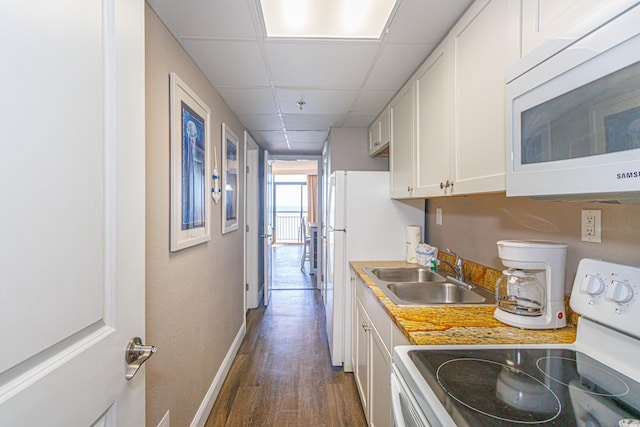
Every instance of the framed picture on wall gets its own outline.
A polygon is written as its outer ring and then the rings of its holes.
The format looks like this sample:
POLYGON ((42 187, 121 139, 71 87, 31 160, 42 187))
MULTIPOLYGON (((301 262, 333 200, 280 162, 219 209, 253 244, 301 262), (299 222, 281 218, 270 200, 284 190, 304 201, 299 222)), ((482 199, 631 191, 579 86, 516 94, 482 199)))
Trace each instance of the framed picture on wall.
POLYGON ((208 178, 210 174, 209 150, 210 144, 209 130, 210 116, 210 108, 174 73, 170 73, 170 157, 171 192, 170 203, 170 251, 176 251, 211 240, 210 213, 210 198, 208 194, 208 178))
POLYGON ((239 177, 238 173, 239 163, 238 151, 239 147, 238 139, 231 129, 223 123, 222 126, 222 149, 223 153, 222 166, 222 234, 238 229, 238 203, 239 197, 238 193, 239 177))

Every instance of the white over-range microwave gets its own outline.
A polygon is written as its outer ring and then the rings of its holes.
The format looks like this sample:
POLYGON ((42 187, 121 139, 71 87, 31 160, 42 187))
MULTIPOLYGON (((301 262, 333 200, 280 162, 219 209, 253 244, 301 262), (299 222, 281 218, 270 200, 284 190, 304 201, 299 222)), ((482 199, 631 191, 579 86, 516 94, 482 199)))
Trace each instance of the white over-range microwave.
POLYGON ((635 202, 640 201, 640 5, 634 7, 527 71, 512 78, 507 85, 507 196, 536 196, 544 198, 601 200, 635 202))

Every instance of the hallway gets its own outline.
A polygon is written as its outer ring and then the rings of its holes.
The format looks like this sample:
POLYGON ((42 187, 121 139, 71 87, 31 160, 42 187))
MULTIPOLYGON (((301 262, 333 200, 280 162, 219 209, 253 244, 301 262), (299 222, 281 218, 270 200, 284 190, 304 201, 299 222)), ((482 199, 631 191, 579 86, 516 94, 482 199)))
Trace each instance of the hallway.
POLYGON ((270 306, 249 311, 247 319, 247 333, 210 414, 206 427, 241 426, 366 426, 365 420, 352 374, 331 366, 326 338, 323 306, 319 290, 308 287, 316 281, 310 279, 308 274, 300 272, 300 248, 281 246, 274 250, 274 283, 280 283, 280 289, 273 289, 270 306))
POLYGON ((300 261, 302 254, 303 246, 298 244, 286 244, 284 245, 278 245, 274 246, 272 261, 273 274, 272 281, 272 290, 295 289, 312 289, 316 288, 315 276, 308 275, 309 267, 309 262, 305 261, 305 270, 301 272, 300 261))

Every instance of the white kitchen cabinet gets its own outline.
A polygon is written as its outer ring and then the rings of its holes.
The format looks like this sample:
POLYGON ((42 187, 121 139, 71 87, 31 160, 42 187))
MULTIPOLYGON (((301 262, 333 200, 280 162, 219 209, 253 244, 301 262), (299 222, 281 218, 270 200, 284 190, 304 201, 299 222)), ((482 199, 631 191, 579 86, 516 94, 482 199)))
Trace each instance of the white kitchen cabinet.
POLYGON ((369 402, 370 414, 369 425, 373 427, 390 427, 392 423, 391 394, 391 388, 390 384, 392 356, 382 341, 375 328, 370 331, 370 391, 369 402))
POLYGON ((386 155, 388 155, 388 149, 390 144, 391 134, 390 111, 390 107, 386 107, 380 115, 369 128, 369 156, 386 155))
POLYGON ((522 0, 522 39, 521 56, 530 55, 536 48, 543 47, 537 56, 541 59, 545 59, 579 38, 585 35, 630 7, 639 2, 635 0, 522 0))
POLYGON ((408 345, 409 342, 380 304, 377 298, 363 282, 354 275, 353 281, 354 304, 352 330, 352 361, 354 368, 354 376, 367 421, 369 426, 383 427, 392 426, 390 379, 393 347, 397 345, 408 345))
POLYGON ((517 45, 508 41, 518 37, 518 26, 513 24, 514 9, 508 0, 477 0, 455 25, 445 40, 437 47, 391 104, 392 116, 391 165, 392 187, 391 196, 395 198, 422 198, 505 191, 506 148, 505 97, 507 67, 517 56, 517 45), (407 102, 410 91, 416 94, 412 109, 407 102))
POLYGON ((368 371, 370 363, 369 359, 370 325, 371 323, 364 309, 359 301, 355 300, 355 308, 353 311, 355 318, 355 325, 353 328, 352 347, 352 354, 354 371, 353 371, 356 384, 361 400, 362 405, 367 421, 369 418, 369 376, 368 371))
POLYGON ((509 0, 484 0, 475 2, 454 27, 450 33, 449 40, 452 58, 454 115, 453 154, 452 189, 451 194, 466 194, 505 191, 506 157, 506 69, 511 57, 508 40, 519 35, 509 33, 513 28, 509 23, 509 0))
POLYGON ((414 94, 413 81, 409 80, 392 100, 390 104, 391 131, 390 154, 390 174, 391 178, 390 193, 392 198, 408 198, 413 196, 414 180, 414 147, 415 143, 414 132, 415 125, 414 94))
POLYGON ((426 197, 445 194, 451 190, 450 186, 444 188, 444 182, 451 179, 450 175, 451 165, 451 134, 453 129, 452 98, 452 87, 450 79, 449 59, 450 55, 448 40, 444 40, 434 51, 416 73, 414 77, 414 83, 416 95, 416 154, 414 164, 415 173, 414 196, 419 197, 426 197))

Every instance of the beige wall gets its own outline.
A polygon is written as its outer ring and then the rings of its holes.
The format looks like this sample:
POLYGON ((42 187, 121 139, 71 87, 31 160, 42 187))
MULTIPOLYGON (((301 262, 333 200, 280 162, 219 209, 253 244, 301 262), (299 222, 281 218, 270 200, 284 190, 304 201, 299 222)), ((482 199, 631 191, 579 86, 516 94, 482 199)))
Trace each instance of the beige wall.
POLYGON ((572 286, 579 260, 586 257, 599 258, 615 262, 640 265, 640 205, 623 205, 599 203, 558 202, 540 201, 527 198, 508 198, 501 194, 433 199, 429 201, 427 220, 429 241, 440 249, 449 248, 464 258, 495 268, 504 269, 497 255, 496 241, 503 239, 530 239, 559 241, 569 245, 567 263, 567 293, 572 286), (602 243, 581 242, 581 209, 602 209, 602 243), (434 225, 436 208, 443 209, 443 226, 434 225))
POLYGON ((368 154, 368 129, 364 128, 331 128, 327 143, 327 150, 329 166, 330 171, 340 170, 373 171, 389 171, 389 166, 388 157, 370 157, 368 154))
MULTIPOLYGON (((146 366, 147 414, 147 426, 156 426, 166 412, 171 411, 171 426, 185 426, 190 424, 225 356, 244 321, 243 306, 243 234, 239 231, 221 235, 221 204, 212 204, 212 241, 173 253, 169 252, 169 73, 174 72, 199 95, 211 109, 211 142, 221 154, 221 125, 224 121, 241 140, 241 154, 244 129, 207 80, 148 6, 146 10, 146 282, 146 342, 157 345, 158 351, 146 366)), ((241 193, 239 213, 244 210, 241 193)))

